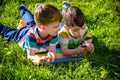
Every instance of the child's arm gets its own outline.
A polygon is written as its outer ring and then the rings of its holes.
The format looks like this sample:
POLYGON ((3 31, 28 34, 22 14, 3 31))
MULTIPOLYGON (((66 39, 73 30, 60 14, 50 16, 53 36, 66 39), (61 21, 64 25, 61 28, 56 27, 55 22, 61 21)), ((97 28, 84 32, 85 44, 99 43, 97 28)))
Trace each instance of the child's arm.
POLYGON ((53 62, 55 60, 56 54, 56 45, 52 46, 49 46, 48 51, 48 57, 50 60, 48 61, 53 62))
POLYGON ((47 56, 37 57, 36 58, 35 54, 41 52, 39 50, 35 49, 28 49, 27 52, 27 58, 31 60, 33 63, 38 64, 36 65, 42 64, 47 61, 52 62, 55 60, 56 48, 56 46, 49 46, 47 56))
POLYGON ((61 46, 61 50, 64 55, 70 55, 81 54, 82 55, 85 49, 86 48, 84 48, 80 46, 74 49, 68 49, 68 46, 61 46))
POLYGON ((38 53, 39 50, 28 49, 27 52, 27 58, 33 62, 33 63, 38 64, 36 65, 43 64, 45 62, 47 57, 46 56, 38 57, 35 56, 35 53, 38 53))
POLYGON ((72 55, 79 54, 81 56, 88 56, 86 55, 91 56, 92 55, 94 51, 94 47, 92 43, 88 42, 86 42, 86 45, 77 47, 78 48, 72 49, 68 49, 67 46, 61 46, 61 50, 64 55, 72 55))
POLYGON ((85 55, 91 56, 93 54, 94 50, 94 45, 91 43, 93 42, 85 41, 84 44, 86 47, 84 55, 87 56, 85 55))

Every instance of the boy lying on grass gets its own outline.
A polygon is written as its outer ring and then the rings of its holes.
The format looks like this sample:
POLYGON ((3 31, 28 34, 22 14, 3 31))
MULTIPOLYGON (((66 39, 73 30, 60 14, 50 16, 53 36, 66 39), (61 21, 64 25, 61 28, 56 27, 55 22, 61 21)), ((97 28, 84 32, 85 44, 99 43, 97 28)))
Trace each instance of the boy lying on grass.
POLYGON ((39 64, 37 65, 42 64, 46 61, 49 60, 51 62, 53 62, 55 60, 56 50, 56 45, 58 42, 58 38, 57 34, 59 30, 59 25, 62 18, 62 16, 58 9, 52 5, 48 4, 37 4, 36 8, 34 12, 34 19, 31 13, 23 6, 20 6, 19 9, 20 13, 22 17, 26 23, 26 25, 27 26, 16 29, 6 26, 0 23, 0 33, 3 37, 9 41, 14 41, 18 42, 19 46, 26 50, 27 52, 27 58, 31 60, 34 63, 39 64), (39 58, 35 56, 36 53, 40 53, 42 52, 48 52, 48 56, 43 56, 39 58))
MULTIPOLYGON (((83 13, 78 7, 72 6, 68 8, 64 13, 64 25, 60 31, 59 32, 59 38, 61 50, 64 55, 72 55, 87 56, 91 56, 94 51, 94 47, 92 43, 92 37, 88 29, 88 28, 85 23, 86 19, 85 21, 85 17, 83 13)), ((64 3, 63 5, 65 5, 64 3)))

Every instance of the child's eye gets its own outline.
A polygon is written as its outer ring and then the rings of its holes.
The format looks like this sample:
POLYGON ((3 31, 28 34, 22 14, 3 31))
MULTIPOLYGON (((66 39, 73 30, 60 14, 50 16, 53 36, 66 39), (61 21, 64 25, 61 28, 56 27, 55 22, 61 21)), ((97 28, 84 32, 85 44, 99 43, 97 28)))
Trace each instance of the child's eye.
POLYGON ((75 30, 73 29, 70 31, 74 32, 78 32, 80 30, 75 30))
POLYGON ((55 28, 59 27, 57 26, 55 27, 53 28, 55 28))
POLYGON ((80 31, 80 28, 73 28, 72 30, 73 32, 77 32, 80 31))
POLYGON ((74 32, 79 31, 79 29, 75 29, 73 30, 74 32))
POLYGON ((72 32, 76 32, 76 30, 72 30, 72 32))
POLYGON ((58 28, 59 26, 58 25, 53 28, 58 28))

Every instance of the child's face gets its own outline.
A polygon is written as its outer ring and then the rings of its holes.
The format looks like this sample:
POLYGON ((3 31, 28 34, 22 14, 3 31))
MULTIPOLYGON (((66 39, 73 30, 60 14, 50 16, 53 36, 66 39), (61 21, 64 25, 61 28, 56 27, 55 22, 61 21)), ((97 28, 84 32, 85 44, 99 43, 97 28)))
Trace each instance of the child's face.
POLYGON ((46 26, 45 27, 45 31, 49 34, 53 36, 56 36, 60 28, 59 24, 61 23, 58 21, 55 22, 51 23, 46 26))
POLYGON ((69 27, 69 31, 71 35, 79 39, 82 38, 83 35, 86 29, 86 27, 85 26, 81 27, 75 26, 73 27, 69 27))

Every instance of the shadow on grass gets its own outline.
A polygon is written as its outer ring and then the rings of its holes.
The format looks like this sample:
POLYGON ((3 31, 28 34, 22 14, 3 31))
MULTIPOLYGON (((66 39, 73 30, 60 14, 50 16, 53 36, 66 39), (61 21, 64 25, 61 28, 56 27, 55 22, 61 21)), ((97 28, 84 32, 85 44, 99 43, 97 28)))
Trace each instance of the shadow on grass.
POLYGON ((92 62, 92 66, 95 67, 99 67, 103 66, 104 68, 108 70, 111 77, 115 77, 120 78, 119 72, 120 74, 120 67, 119 69, 120 65, 119 63, 120 59, 120 49, 119 45, 117 50, 117 48, 113 48, 111 49, 108 47, 106 45, 103 41, 98 39, 97 37, 93 36, 93 40, 95 40, 93 42, 95 49, 94 55, 90 58, 88 59, 92 62))

